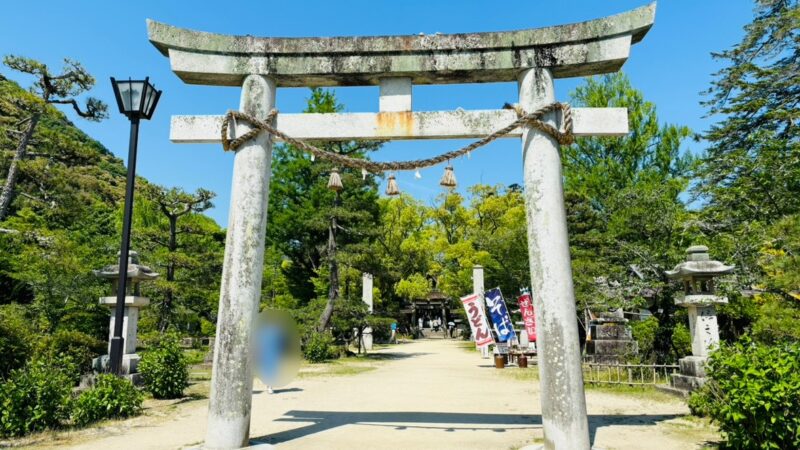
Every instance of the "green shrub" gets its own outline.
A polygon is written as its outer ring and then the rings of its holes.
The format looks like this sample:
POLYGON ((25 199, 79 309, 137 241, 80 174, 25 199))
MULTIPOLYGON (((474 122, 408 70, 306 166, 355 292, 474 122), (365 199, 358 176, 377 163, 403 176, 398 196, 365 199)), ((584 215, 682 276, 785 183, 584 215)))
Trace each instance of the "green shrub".
POLYGON ((104 341, 108 339, 109 329, 109 310, 105 306, 97 304, 87 310, 71 310, 61 317, 56 330, 64 330, 79 331, 100 341, 104 341))
POLYGON ((391 335, 391 324, 398 322, 394 319, 389 317, 369 317, 367 321, 372 329, 373 341, 377 343, 385 343, 389 342, 391 335))
POLYGON ((656 357, 655 352, 655 341, 656 335, 659 325, 658 319, 653 316, 648 316, 645 320, 629 322, 633 337, 638 344, 638 349, 640 361, 647 362, 654 362, 656 357))
POLYGON ((675 324, 672 334, 672 342, 673 348, 677 351, 678 355, 688 355, 692 353, 691 344, 691 335, 687 326, 682 322, 675 324))
POLYGON ((188 374, 187 363, 176 336, 169 335, 161 340, 151 349, 143 353, 138 369, 141 374, 146 388, 156 398, 162 399, 182 397, 184 389, 188 386, 188 374))
POLYGON ((797 326, 800 322, 800 307, 786 301, 772 296, 765 295, 766 301, 760 308, 758 317, 752 325, 751 334, 752 338, 760 343, 771 344, 787 341, 800 341, 800 327, 797 326))
POLYGON ((91 371, 93 358, 105 353, 107 349, 106 343, 80 331, 70 330, 60 330, 39 341, 39 353, 42 358, 46 358, 69 357, 76 366, 76 374, 79 378, 80 375, 91 371))
POLYGON ((0 385, 0 436, 20 436, 35 431, 59 427, 68 418, 71 404, 72 376, 64 368, 67 364, 53 364, 40 359, 29 362, 24 368, 12 370, 7 380, 0 385))
POLYGON ((143 332, 139 331, 137 338, 137 349, 145 349, 155 347, 162 338, 162 334, 157 331, 153 331, 143 332))
POLYGON ((710 356, 706 369, 709 379, 705 386, 692 395, 689 402, 692 413, 710 416, 718 424, 726 439, 728 448, 745 449, 789 449, 800 448, 800 379, 800 342, 771 346, 754 344, 746 340, 731 346, 724 346, 710 356))
POLYGON ((303 354, 306 360, 313 363, 319 363, 336 357, 336 352, 334 346, 334 340, 328 333, 312 333, 308 339, 307 339, 303 348, 303 354))
POLYGON ((24 308, 19 305, 4 305, 0 307, 0 379, 7 377, 12 370, 22 368, 25 364, 31 352, 31 340, 30 323, 25 317, 24 308))
POLYGON ((216 331, 216 325, 210 321, 204 318, 200 318, 200 332, 202 336, 210 337, 215 335, 216 331))
POLYGON ((127 379, 110 374, 99 374, 94 387, 80 394, 74 402, 74 406, 72 410, 72 420, 75 425, 82 426, 105 419, 130 417, 136 415, 141 411, 142 395, 127 379))

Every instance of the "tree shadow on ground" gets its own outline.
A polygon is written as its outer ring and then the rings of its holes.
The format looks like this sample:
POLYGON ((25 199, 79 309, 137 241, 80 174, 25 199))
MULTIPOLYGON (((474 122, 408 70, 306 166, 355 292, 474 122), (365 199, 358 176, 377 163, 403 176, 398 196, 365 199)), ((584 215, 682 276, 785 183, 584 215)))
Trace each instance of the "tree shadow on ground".
MULTIPOLYGON (((252 444, 266 443, 275 444, 290 441, 346 425, 377 426, 392 428, 399 431, 414 429, 440 429, 446 432, 485 430, 504 432, 510 429, 538 429, 542 427, 541 415, 497 414, 435 412, 353 412, 292 410, 285 413, 283 417, 275 420, 279 422, 311 423, 301 427, 251 439, 252 444)), ((641 415, 589 415, 590 440, 594 442, 597 428, 614 425, 645 426, 681 417, 679 414, 641 415)))
POLYGON ((356 357, 361 359, 379 361, 394 360, 398 360, 421 356, 429 355, 431 353, 423 352, 380 352, 378 353, 368 353, 356 357))

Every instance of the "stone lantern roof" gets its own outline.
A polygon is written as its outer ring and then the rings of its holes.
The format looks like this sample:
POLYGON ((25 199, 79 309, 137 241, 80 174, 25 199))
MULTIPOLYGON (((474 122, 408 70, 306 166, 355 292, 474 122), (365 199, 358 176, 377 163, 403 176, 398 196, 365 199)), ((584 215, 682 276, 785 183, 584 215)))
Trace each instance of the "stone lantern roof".
POLYGON ((675 266, 673 270, 669 270, 665 272, 668 278, 673 279, 681 279, 700 276, 712 277, 731 273, 735 267, 734 265, 726 265, 722 262, 710 259, 707 246, 702 245, 697 245, 689 247, 686 251, 687 260, 675 266))
MULTIPOLYGON (((138 253, 130 250, 128 260, 128 269, 127 276, 128 280, 135 282, 154 280, 158 278, 159 274, 155 272, 150 268, 140 264, 139 260, 138 253)), ((116 280, 120 279, 119 267, 119 263, 106 266, 102 269, 93 271, 96 276, 100 278, 116 280)))

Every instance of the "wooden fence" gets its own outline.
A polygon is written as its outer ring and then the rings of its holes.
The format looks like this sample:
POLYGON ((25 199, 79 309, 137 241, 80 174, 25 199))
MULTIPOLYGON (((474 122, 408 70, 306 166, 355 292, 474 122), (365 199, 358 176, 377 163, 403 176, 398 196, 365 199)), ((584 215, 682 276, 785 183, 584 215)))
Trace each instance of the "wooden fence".
POLYGON ((679 372, 679 365, 669 365, 623 364, 584 362, 583 367, 584 382, 589 383, 644 385, 669 384, 671 374, 679 372))

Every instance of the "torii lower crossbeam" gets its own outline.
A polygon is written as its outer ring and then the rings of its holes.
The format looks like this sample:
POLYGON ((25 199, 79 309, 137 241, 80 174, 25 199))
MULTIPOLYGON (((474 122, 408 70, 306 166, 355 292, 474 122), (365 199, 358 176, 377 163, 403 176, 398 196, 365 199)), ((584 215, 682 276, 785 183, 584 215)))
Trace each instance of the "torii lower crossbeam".
MULTIPOLYGON (((279 114, 276 119, 277 128, 291 137, 326 141, 440 139, 481 138, 507 125, 518 118, 513 110, 477 110, 473 111, 457 110, 445 112, 421 112, 403 111, 372 113, 279 114)), ((627 108, 573 108, 573 135, 578 136, 625 136, 628 132, 627 108)), ((220 132, 223 116, 172 116, 170 139, 176 143, 220 143, 220 132)), ((503 137, 521 138, 523 130, 518 128, 503 137)))

